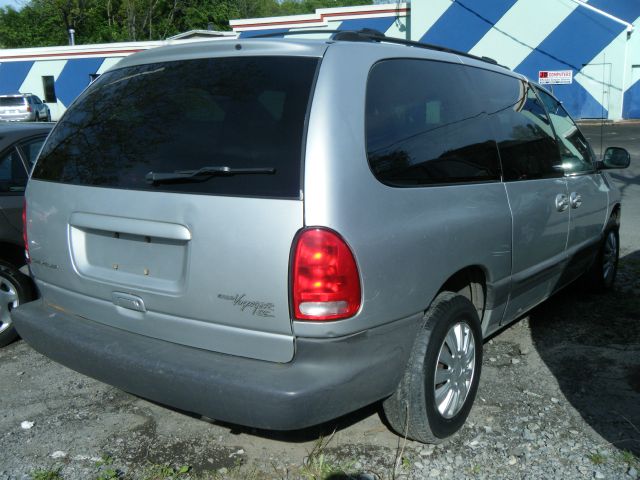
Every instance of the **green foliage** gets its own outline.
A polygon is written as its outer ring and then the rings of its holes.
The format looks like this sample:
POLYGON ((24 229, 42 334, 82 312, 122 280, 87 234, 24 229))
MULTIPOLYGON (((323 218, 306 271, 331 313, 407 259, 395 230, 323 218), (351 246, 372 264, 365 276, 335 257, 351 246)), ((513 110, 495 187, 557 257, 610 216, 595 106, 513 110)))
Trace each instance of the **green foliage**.
POLYGON ((333 433, 327 440, 321 436, 316 442, 304 461, 299 473, 304 478, 308 480, 326 480, 333 477, 346 478, 351 478, 347 472, 351 469, 351 465, 337 462, 328 455, 326 450, 334 435, 333 433))
POLYGON ((588 459, 595 465, 600 465, 605 463, 606 461, 606 457, 602 454, 598 452, 596 452, 589 455, 588 454, 588 459))
POLYGON ((102 467, 100 466, 110 465, 113 463, 113 459, 110 455, 106 454, 105 454, 101 456, 101 458, 95 464, 96 467, 102 467))
POLYGON ((30 474, 32 480, 64 480, 60 473, 61 468, 58 468, 54 470, 46 470, 40 469, 33 472, 30 474))
POLYGON ((631 467, 640 468, 640 457, 635 456, 633 453, 627 450, 623 450, 620 454, 620 460, 624 463, 631 467))
POLYGON ((0 8, 0 48, 20 48, 68 44, 68 28, 74 28, 77 44, 99 43, 164 39, 175 34, 193 29, 206 29, 210 22, 215 30, 229 30, 229 19, 235 19, 312 13, 319 8, 326 8, 370 4, 371 0, 152 0, 30 0, 19 12, 12 7, 0 8))
POLYGON ((185 465, 175 468, 167 463, 162 465, 153 465, 146 469, 144 476, 144 480, 175 480, 183 478, 188 478, 188 473, 191 469, 189 465, 185 465))
POLYGON ((119 478, 119 474, 117 470, 111 469, 105 469, 107 470, 100 471, 96 477, 96 480, 113 480, 119 478))

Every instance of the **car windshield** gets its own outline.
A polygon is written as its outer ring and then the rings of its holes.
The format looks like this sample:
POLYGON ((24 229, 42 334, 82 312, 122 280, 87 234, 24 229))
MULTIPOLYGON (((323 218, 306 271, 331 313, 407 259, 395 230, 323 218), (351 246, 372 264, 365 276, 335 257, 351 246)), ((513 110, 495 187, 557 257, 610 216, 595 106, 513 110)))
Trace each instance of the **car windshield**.
POLYGON ((94 82, 67 112, 46 143, 32 177, 36 179, 82 185, 157 191, 288 198, 299 198, 301 187, 302 142, 313 81, 318 63, 318 58, 300 57, 264 57, 211 58, 140 65, 107 72, 94 82), (195 171, 210 165, 224 165, 231 169, 272 168, 276 172, 271 175, 232 175, 218 176, 205 182, 147 182, 146 175, 151 172, 195 171))

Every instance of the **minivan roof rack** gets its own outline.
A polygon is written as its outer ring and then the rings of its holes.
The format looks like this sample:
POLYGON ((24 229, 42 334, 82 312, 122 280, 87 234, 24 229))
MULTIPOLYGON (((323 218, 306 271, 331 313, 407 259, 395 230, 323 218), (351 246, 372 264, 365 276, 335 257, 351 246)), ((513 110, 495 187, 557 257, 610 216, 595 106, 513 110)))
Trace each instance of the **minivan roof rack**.
POLYGON ((465 52, 438 45, 425 43, 386 36, 385 34, 375 29, 364 28, 359 30, 342 30, 320 29, 301 30, 274 32, 252 36, 251 38, 261 38, 278 37, 290 35, 321 34, 331 34, 330 40, 347 41, 374 42, 384 42, 444 52, 466 57, 503 67, 508 69, 508 67, 499 64, 495 59, 484 56, 478 56, 465 52))

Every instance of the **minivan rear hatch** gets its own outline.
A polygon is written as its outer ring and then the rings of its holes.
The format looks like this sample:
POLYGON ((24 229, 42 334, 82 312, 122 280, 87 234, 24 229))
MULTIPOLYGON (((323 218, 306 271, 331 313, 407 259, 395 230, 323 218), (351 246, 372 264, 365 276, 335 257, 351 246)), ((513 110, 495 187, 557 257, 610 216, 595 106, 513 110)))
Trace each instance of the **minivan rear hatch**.
POLYGON ((153 62, 130 65, 104 74, 80 96, 52 132, 35 167, 27 193, 28 237, 33 272, 47 304, 79 316, 77 321, 95 321, 143 335, 218 352, 280 362, 290 361, 294 352, 288 296, 288 269, 291 244, 303 222, 301 182, 304 135, 320 55, 249 55, 245 55, 156 62, 161 54, 154 53, 153 62))

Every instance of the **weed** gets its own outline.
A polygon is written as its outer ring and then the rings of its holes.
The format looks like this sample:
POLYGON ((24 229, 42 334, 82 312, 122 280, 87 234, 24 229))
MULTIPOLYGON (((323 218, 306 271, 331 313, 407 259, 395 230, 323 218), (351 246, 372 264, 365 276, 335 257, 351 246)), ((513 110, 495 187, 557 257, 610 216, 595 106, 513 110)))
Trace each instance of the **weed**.
POLYGON ((98 460, 95 464, 95 466, 99 468, 99 467, 107 465, 111 465, 113 463, 113 459, 110 455, 106 454, 102 455, 100 460, 98 460))
POLYGON ((636 456, 631 452, 627 450, 623 450, 620 454, 620 459, 622 462, 634 467, 640 467, 640 458, 636 456))
POLYGON ((606 461, 606 457, 602 454, 598 452, 596 452, 589 455, 588 454, 588 459, 595 465, 600 465, 605 463, 606 461))
POLYGON ((33 472, 30 474, 32 480, 64 480, 60 473, 61 467, 54 470, 46 470, 40 469, 33 472))
POLYGON ((167 463, 162 465, 152 465, 145 470, 144 476, 144 480, 174 480, 187 477, 191 467, 186 465, 175 468, 167 463))
POLYGON ((109 480, 118 479, 120 476, 118 470, 112 469, 105 469, 107 470, 100 471, 96 477, 96 480, 109 480))
POLYGON ((398 471, 401 465, 406 468, 405 463, 406 458, 404 456, 404 452, 408 436, 408 429, 409 411, 407 405, 405 413, 405 420, 404 435, 402 441, 402 445, 399 437, 398 440, 393 467, 391 473, 391 479, 394 480, 398 478, 398 471))
POLYGON ((325 452, 326 448, 331 441, 335 432, 335 430, 326 441, 324 437, 320 437, 307 457, 305 458, 300 472, 302 476, 310 480, 323 480, 335 475, 349 476, 345 473, 345 469, 340 465, 333 463, 327 456, 325 452))
POLYGON ((481 471, 481 466, 479 465, 475 465, 469 469, 469 474, 475 476, 476 476, 480 475, 481 471))

